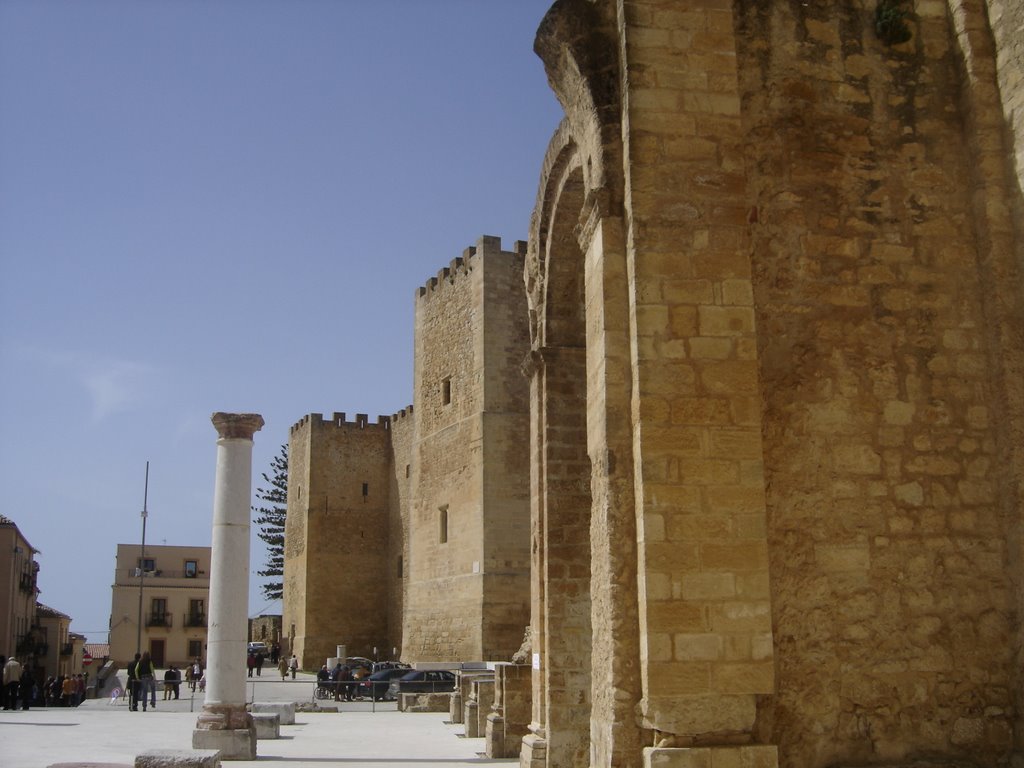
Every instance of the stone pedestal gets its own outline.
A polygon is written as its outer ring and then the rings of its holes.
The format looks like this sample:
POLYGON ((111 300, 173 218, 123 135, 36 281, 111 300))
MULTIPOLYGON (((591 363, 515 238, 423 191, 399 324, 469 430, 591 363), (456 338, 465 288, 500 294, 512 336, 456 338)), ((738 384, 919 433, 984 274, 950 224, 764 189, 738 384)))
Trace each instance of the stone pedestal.
POLYGON ((259 414, 234 414, 217 412, 211 418, 218 433, 211 562, 206 700, 193 733, 193 748, 219 749, 223 760, 252 760, 256 759, 256 732, 252 718, 246 710, 246 646, 248 631, 248 605, 252 437, 265 423, 259 414))

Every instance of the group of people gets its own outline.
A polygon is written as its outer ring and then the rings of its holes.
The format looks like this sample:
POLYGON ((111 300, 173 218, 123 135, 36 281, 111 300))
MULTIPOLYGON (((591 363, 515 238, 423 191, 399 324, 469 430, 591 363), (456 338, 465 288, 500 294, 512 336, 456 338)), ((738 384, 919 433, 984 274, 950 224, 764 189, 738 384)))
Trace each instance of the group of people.
POLYGON ((36 681, 29 667, 25 667, 13 656, 3 662, 3 710, 16 710, 20 699, 23 709, 28 711, 31 702, 36 701, 36 681))
MULTIPOLYGON (((150 707, 156 709, 156 669, 149 652, 136 653, 133 661, 129 663, 126 671, 128 678, 127 689, 130 711, 137 711, 140 703, 144 712, 150 707)), ((163 674, 164 700, 179 699, 183 671, 171 663, 163 674)), ((186 665, 183 678, 191 691, 205 690, 206 676, 200 659, 196 658, 193 663, 186 665)))
POLYGON ((62 675, 48 677, 43 686, 43 693, 46 706, 63 706, 68 707, 77 706, 85 700, 86 692, 86 676, 82 674, 62 675))
POLYGON ((354 670, 339 660, 333 669, 329 669, 325 663, 317 674, 317 686, 333 688, 333 693, 335 701, 352 701, 356 695, 357 681, 368 675, 368 670, 357 666, 354 670))
POLYGON ((86 698, 87 675, 83 674, 49 676, 40 687, 32 670, 12 656, 6 659, 0 658, 3 670, 3 686, 1 698, 4 710, 29 709, 33 705, 74 707, 82 703, 86 698))

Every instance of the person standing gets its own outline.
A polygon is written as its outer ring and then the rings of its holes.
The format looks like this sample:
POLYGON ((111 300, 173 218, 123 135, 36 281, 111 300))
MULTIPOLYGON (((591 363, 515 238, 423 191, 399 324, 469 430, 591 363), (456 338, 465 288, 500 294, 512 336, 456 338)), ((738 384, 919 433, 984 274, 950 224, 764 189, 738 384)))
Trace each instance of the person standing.
POLYGON ((22 709, 26 711, 30 710, 30 704, 34 699, 35 677, 29 668, 25 665, 20 680, 20 694, 22 701, 22 709))
POLYGON ((291 657, 289 664, 289 668, 291 675, 292 680, 295 680, 298 669, 298 664, 297 657, 293 654, 291 657))
POLYGON ((281 677, 282 681, 285 681, 287 676, 289 666, 288 661, 284 656, 280 656, 277 664, 281 677))
POLYGON ((255 668, 257 677, 261 676, 262 667, 265 661, 265 657, 262 651, 257 651, 255 658, 255 668))
POLYGON ((253 671, 255 667, 255 655, 253 652, 249 652, 247 656, 247 676, 251 678, 253 675, 253 671))
POLYGON ((172 664, 170 668, 174 671, 174 676, 172 682, 172 691, 174 700, 178 700, 180 694, 181 674, 181 670, 176 667, 172 664))
POLYGON ((16 709, 18 693, 23 670, 22 666, 14 656, 11 656, 4 665, 3 670, 3 680, 4 696, 3 709, 10 710, 16 709))
POLYGON ((137 711, 140 689, 137 671, 138 665, 142 654, 136 653, 133 661, 129 663, 126 671, 127 675, 127 688, 128 688, 130 711, 137 711))
POLYGON ((173 665, 169 665, 168 669, 164 673, 163 699, 167 700, 171 698, 174 676, 173 665))
POLYGON ((149 705, 156 709, 156 687, 155 668, 148 650, 142 654, 140 661, 137 664, 136 672, 139 682, 139 693, 144 713, 147 709, 147 697, 149 700, 149 705))

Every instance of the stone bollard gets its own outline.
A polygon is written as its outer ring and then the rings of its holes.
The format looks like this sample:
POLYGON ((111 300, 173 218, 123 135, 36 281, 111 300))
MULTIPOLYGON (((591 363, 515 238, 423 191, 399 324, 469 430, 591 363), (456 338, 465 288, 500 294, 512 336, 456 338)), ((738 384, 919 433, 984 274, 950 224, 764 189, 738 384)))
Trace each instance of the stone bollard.
POLYGON ((460 689, 456 688, 451 697, 450 706, 450 722, 454 724, 458 724, 463 722, 463 697, 460 689))
POLYGON ((475 738, 479 737, 478 719, 477 715, 478 709, 478 702, 472 697, 465 702, 464 711, 465 734, 466 738, 475 738))

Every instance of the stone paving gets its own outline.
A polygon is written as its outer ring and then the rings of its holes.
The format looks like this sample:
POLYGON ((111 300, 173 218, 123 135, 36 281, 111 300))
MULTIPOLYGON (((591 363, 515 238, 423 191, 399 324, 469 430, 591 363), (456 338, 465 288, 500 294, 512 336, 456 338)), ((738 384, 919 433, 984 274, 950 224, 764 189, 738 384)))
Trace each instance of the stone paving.
MULTIPOLYGON (((398 712, 394 703, 346 702, 336 704, 332 701, 323 703, 340 711, 297 712, 295 725, 281 726, 281 739, 258 741, 257 761, 225 761, 224 766, 286 765, 290 768, 323 768, 334 765, 350 768, 377 768, 415 763, 416 768, 442 768, 446 766, 516 764, 519 760, 491 760, 483 757, 484 739, 465 739, 463 726, 446 723, 447 714, 398 712)), ((126 704, 111 704, 109 698, 90 700, 75 708, 38 708, 27 711, 0 711, 0 764, 6 768, 48 768, 56 765, 133 767, 135 756, 150 749, 190 749, 192 732, 203 701, 199 692, 193 700, 186 686, 182 686, 181 699, 164 701, 158 691, 156 710, 130 712, 126 704)), ((297 680, 282 683, 276 674, 246 681, 250 701, 294 701, 303 708, 313 703, 314 677, 301 674, 297 680)))

